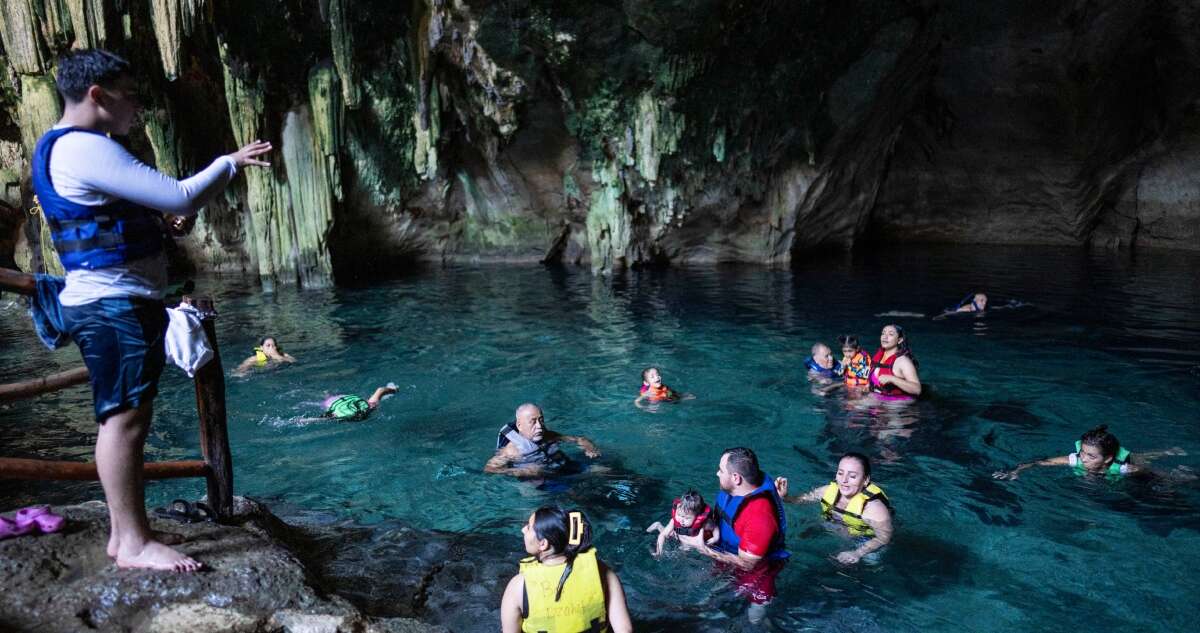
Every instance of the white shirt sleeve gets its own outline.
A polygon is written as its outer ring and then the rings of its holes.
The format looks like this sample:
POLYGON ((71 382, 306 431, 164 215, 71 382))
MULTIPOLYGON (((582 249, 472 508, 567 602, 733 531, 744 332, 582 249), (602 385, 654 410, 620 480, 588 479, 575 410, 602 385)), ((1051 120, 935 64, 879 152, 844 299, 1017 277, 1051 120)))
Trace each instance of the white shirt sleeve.
POLYGON ((196 175, 183 180, 176 180, 139 161, 118 143, 102 135, 87 133, 70 133, 56 141, 50 160, 50 176, 57 193, 73 202, 92 205, 102 204, 122 199, 172 215, 185 216, 193 215, 225 188, 237 172, 237 166, 231 157, 221 156, 196 175))
POLYGON ((1073 452, 1068 455, 1068 465, 1072 467, 1078 466, 1079 464, 1078 458, 1078 454, 1073 452))

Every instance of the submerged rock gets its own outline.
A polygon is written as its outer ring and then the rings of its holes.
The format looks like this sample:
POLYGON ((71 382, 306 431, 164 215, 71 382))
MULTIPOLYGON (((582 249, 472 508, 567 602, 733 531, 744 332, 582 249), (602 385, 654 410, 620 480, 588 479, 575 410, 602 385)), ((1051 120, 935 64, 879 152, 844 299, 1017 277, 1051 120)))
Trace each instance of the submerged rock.
POLYGON ((108 532, 107 508, 99 501, 54 509, 69 520, 61 533, 0 540, 0 630, 75 631, 81 630, 155 632, 237 631, 241 632, 278 631, 324 633, 346 632, 438 632, 446 629, 405 618, 370 618, 345 599, 323 590, 304 561, 305 553, 284 545, 295 538, 294 530, 254 502, 238 498, 234 526, 209 523, 182 524, 153 518, 153 528, 182 535, 186 541, 178 548, 206 564, 206 570, 190 574, 117 569, 104 550, 108 532))

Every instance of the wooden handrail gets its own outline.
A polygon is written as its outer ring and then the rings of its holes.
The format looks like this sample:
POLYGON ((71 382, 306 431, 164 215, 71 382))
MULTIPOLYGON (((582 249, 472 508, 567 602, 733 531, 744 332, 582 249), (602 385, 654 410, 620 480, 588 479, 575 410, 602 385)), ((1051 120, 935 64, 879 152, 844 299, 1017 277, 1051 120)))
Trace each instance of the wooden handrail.
POLYGON ((15 292, 26 295, 33 295, 36 291, 36 280, 34 276, 23 272, 11 269, 0 267, 0 289, 15 292))
MULTIPOLYGON (((0 458, 0 478, 9 479, 38 480, 75 480, 94 481, 99 479, 95 463, 13 458, 0 458)), ((201 460, 189 460, 185 461, 151 462, 144 464, 144 479, 158 479, 206 477, 211 473, 208 464, 201 460)))
POLYGON ((80 367, 39 378, 16 383, 0 384, 0 402, 32 397, 38 395, 63 389, 70 386, 87 383, 90 376, 87 367, 80 367))
MULTIPOLYGON (((191 303, 206 313, 201 324, 215 355, 195 375, 195 388, 203 460, 148 463, 144 465, 144 478, 151 479, 202 477, 206 479, 209 504, 219 522, 227 520, 233 515, 233 476, 232 459, 228 438, 224 378, 215 329, 211 299, 191 300, 185 296, 185 302, 191 303)), ((98 480, 98 473, 94 463, 54 461, 0 457, 0 479, 98 480)), ((89 375, 87 368, 78 368, 37 379, 0 386, 0 401, 32 396, 88 381, 89 375)), ((32 275, 0 266, 0 289, 31 295, 36 292, 36 278, 32 275)))

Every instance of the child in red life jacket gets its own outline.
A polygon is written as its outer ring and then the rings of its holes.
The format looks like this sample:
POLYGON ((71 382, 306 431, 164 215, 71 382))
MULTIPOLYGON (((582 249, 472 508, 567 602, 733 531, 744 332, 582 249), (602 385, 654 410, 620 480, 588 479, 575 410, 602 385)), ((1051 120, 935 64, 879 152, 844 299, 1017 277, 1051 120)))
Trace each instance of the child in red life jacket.
POLYGON ((661 556, 664 544, 668 538, 682 534, 688 536, 703 534, 707 545, 714 546, 720 538, 719 526, 715 510, 705 503, 701 495, 694 490, 690 490, 681 497, 674 500, 670 520, 665 526, 660 522, 654 523, 645 530, 651 533, 657 530, 659 533, 654 554, 656 557, 661 556))
POLYGON ((664 384, 663 384, 660 371, 654 367, 648 367, 642 373, 643 381, 638 398, 635 400, 635 404, 640 404, 642 400, 647 400, 651 402, 674 401, 679 399, 679 395, 664 384))

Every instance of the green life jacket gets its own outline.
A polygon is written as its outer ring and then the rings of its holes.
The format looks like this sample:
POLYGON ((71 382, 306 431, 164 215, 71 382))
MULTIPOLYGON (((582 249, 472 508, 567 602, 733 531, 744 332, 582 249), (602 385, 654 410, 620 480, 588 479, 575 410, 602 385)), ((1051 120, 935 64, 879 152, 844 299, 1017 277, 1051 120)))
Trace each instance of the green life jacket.
MULTIPOLYGON (((1119 447, 1117 454, 1105 473, 1106 476, 1122 476, 1121 467, 1129 462, 1130 452, 1123 447, 1119 447)), ((1087 473, 1079 456, 1082 446, 1081 440, 1077 440, 1075 444, 1076 464, 1074 468, 1076 475, 1083 475, 1087 473)))
POLYGON ((325 417, 330 417, 345 421, 357 421, 365 419, 371 410, 369 403, 361 397, 354 395, 342 395, 333 401, 325 413, 325 417))

